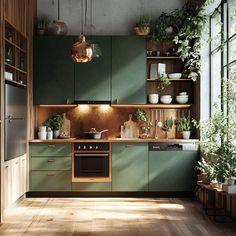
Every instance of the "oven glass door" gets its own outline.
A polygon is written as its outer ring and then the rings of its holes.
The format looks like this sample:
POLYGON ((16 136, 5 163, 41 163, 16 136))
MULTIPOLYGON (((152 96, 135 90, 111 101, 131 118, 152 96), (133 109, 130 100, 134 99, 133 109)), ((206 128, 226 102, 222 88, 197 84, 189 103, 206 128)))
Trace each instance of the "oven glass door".
POLYGON ((109 153, 75 153, 74 158, 74 176, 75 178, 82 177, 109 177, 109 153))

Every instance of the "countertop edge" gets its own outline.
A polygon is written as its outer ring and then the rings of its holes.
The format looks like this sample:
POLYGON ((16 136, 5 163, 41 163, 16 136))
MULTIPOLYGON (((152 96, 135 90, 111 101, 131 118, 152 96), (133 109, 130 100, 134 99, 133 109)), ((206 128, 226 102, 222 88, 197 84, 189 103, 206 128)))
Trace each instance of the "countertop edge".
POLYGON ((137 139, 120 140, 114 139, 102 139, 98 140, 86 139, 81 139, 71 138, 69 139, 58 139, 46 140, 34 139, 29 141, 29 143, 66 143, 85 142, 99 142, 118 143, 146 143, 150 142, 161 143, 196 143, 200 141, 197 139, 187 139, 189 140, 181 139, 137 139))

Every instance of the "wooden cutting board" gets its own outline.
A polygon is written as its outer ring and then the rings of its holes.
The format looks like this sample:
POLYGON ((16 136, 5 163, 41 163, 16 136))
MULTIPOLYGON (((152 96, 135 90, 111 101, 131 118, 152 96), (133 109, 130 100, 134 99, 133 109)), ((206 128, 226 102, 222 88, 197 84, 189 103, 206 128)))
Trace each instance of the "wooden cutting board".
POLYGON ((123 129, 124 138, 136 138, 137 136, 137 126, 136 121, 135 123, 132 119, 132 114, 129 115, 129 120, 125 122, 124 123, 124 131, 123 129))

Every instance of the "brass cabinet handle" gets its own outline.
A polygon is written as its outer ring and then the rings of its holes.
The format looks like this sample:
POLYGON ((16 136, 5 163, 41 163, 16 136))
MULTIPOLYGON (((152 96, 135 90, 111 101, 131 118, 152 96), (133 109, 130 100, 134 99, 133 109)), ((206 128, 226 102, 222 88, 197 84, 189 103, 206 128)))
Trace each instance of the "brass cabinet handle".
POLYGON ((46 161, 50 163, 55 162, 55 159, 49 159, 50 160, 46 161))
POLYGON ((66 104, 69 104, 69 98, 66 98, 66 104))
POLYGON ((55 148, 55 145, 48 145, 48 148, 55 148))
POLYGON ((133 145, 126 145, 127 148, 129 148, 133 147, 133 145))
POLYGON ((47 175, 50 176, 55 176, 55 174, 53 173, 49 173, 48 171, 47 175))
POLYGON ((8 168, 10 166, 5 166, 5 168, 8 168))

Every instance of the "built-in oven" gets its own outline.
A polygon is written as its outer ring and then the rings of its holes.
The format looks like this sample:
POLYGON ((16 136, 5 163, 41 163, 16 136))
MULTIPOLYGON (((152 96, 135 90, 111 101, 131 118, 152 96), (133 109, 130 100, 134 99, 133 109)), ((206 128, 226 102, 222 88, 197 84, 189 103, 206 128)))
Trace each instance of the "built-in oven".
POLYGON ((109 182, 111 181, 111 167, 110 148, 110 144, 107 142, 88 142, 84 143, 74 143, 74 148, 73 167, 73 171, 72 182, 94 182, 98 181, 109 182))

